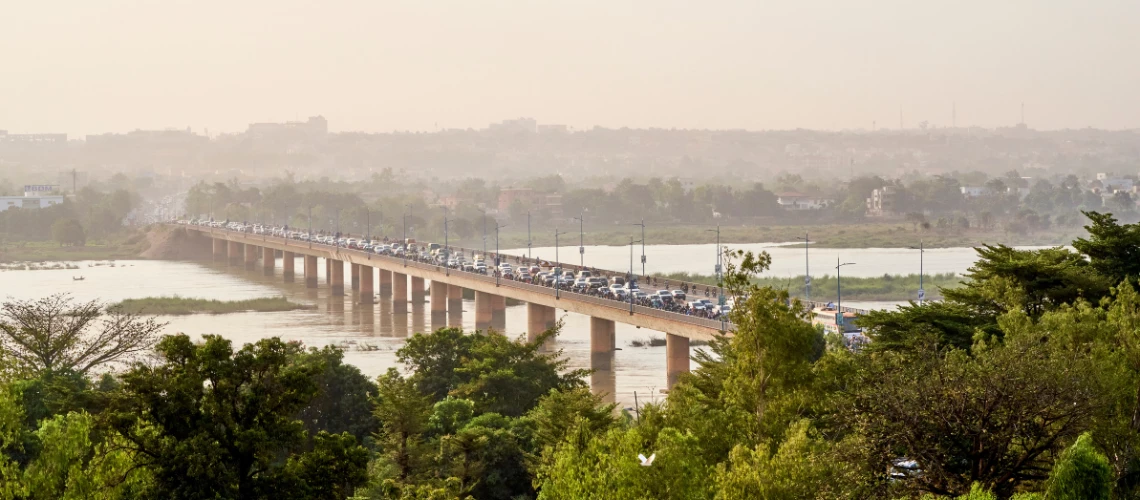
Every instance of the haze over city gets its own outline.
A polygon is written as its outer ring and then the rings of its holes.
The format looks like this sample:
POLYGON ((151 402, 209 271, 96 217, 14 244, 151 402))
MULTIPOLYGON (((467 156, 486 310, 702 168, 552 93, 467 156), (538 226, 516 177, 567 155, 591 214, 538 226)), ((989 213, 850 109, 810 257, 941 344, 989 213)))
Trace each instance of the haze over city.
POLYGON ((932 126, 966 125, 992 127, 1018 123, 1023 102, 1026 122, 1036 129, 1084 128, 1124 129, 1140 126, 1135 111, 1140 108, 1140 66, 1130 63, 1140 47, 1134 28, 1140 4, 1126 1, 881 2, 748 2, 575 1, 558 4, 518 2, 312 2, 256 0, 241 2, 52 1, 7 5, 0 20, 0 45, 7 47, 0 76, 0 117, 9 132, 65 132, 74 135, 172 127, 214 133, 243 131, 249 122, 282 121, 323 114, 334 131, 391 132, 477 127, 510 116, 527 116, 580 129, 596 126, 726 129, 846 129, 899 128, 926 121, 932 126))

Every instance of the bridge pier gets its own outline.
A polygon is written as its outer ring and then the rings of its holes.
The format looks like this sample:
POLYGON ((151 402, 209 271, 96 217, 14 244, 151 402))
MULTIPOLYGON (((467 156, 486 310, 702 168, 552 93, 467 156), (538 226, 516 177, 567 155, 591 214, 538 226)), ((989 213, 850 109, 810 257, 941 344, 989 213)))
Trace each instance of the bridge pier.
POLYGON ((350 263, 351 273, 351 287, 353 291, 359 291, 360 285, 361 264, 350 263))
POLYGON ((245 270, 253 270, 255 269, 258 257, 259 249, 256 245, 249 244, 245 244, 244 253, 245 270))
POLYGON ((212 238, 212 249, 213 261, 218 262, 225 262, 227 259, 227 247, 228 249, 227 241, 219 238, 212 238))
POLYGON ((335 259, 330 259, 331 263, 332 276, 330 281, 331 285, 331 296, 344 296, 344 276, 343 261, 335 259))
POLYGON ((506 328, 505 307, 505 296, 499 295, 492 295, 491 305, 492 307, 492 316, 491 325, 494 330, 501 332, 505 332, 506 328))
POLYGON ((408 296, 407 291, 408 280, 406 274, 392 272, 392 291, 393 309, 394 313, 407 313, 408 296))
POLYGON ((493 299, 494 295, 486 292, 475 291, 476 329, 482 331, 486 331, 492 327, 493 315, 493 299))
POLYGON ((236 266, 240 264, 243 257, 244 245, 238 242, 230 241, 229 240, 227 253, 229 265, 236 266))
POLYGON ((372 305, 374 296, 373 285, 373 267, 364 265, 353 265, 359 269, 358 303, 372 305))
POLYGON ((417 304, 423 303, 425 299, 425 283, 424 278, 420 277, 410 276, 411 292, 411 302, 417 304))
POLYGON ((527 338, 528 342, 533 342, 544 332, 554 327, 556 320, 556 312, 555 308, 534 303, 527 303, 527 309, 528 317, 527 338))
POLYGON ((591 355, 591 369, 595 371, 591 375, 591 391, 601 396, 604 402, 613 402, 616 389, 616 376, 613 369, 616 346, 616 326, 614 321, 591 316, 590 321, 591 355))
POLYGON ((449 287, 446 283, 439 281, 431 281, 430 288, 430 298, 431 310, 433 314, 446 312, 449 301, 449 287))
POLYGON ((282 251, 283 276, 285 282, 294 282, 295 255, 294 252, 282 251))
POLYGON ((690 355, 689 353, 690 343, 687 337, 666 333, 666 340, 667 372, 667 384, 670 389, 676 384, 683 373, 689 373, 690 369, 690 355))
POLYGON ((335 259, 325 258, 325 266, 326 284, 331 287, 332 283, 333 276, 332 265, 332 261, 335 259))
POLYGON ((453 312, 457 311, 462 313, 463 303, 462 304, 463 297, 463 287, 448 284, 447 287, 447 310, 453 312))
POLYGON ((304 272, 306 288, 316 289, 318 285, 318 265, 316 256, 310 256, 306 255, 304 258, 304 272))
POLYGON ((616 349, 616 327, 614 321, 596 317, 590 317, 590 324, 591 353, 613 353, 616 349))
POLYGON ((276 261, 274 249, 267 247, 262 247, 263 274, 267 276, 271 276, 274 274, 276 261))
POLYGON ((381 268, 378 269, 379 283, 379 292, 382 298, 391 296, 393 292, 392 285, 393 280, 391 271, 381 268))

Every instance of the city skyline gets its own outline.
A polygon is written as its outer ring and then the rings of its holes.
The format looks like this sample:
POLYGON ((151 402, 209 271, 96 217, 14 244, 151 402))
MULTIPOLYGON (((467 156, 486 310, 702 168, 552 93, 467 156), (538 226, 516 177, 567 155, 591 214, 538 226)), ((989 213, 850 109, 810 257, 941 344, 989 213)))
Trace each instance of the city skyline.
POLYGON ((1023 102, 1027 124, 1041 130, 1091 127, 1116 130, 1140 127, 1133 110, 1140 108, 1140 68, 1127 63, 1140 47, 1128 23, 1140 13, 1140 4, 1111 1, 1089 5, 1062 1, 959 2, 946 7, 889 0, 866 6, 819 0, 792 4, 728 1, 697 5, 684 2, 578 2, 562 5, 505 2, 384 4, 355 1, 331 5, 253 0, 236 5, 222 2, 149 3, 122 0, 95 2, 18 3, 0 21, 0 44, 21 49, 7 52, 0 81, 0 126, 12 133, 63 132, 71 136, 164 128, 241 132, 251 122, 283 122, 323 114, 334 132, 432 131, 443 128, 480 128, 505 118, 525 116, 573 127, 782 130, 799 128, 829 130, 884 128, 913 128, 922 123, 992 128, 1019 123, 1023 102))

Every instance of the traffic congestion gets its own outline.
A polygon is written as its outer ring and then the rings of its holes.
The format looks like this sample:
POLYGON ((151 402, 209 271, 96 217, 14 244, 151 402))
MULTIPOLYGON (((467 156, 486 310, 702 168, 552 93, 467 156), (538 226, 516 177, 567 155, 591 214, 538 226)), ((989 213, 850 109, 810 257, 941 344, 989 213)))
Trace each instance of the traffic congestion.
POLYGON ((401 241, 388 238, 374 239, 324 231, 301 231, 285 226, 273 226, 240 222, 201 220, 176 220, 178 224, 201 226, 259 235, 266 235, 315 244, 341 247, 450 268, 456 271, 474 273, 558 289, 562 292, 579 294, 622 302, 700 318, 726 321, 734 302, 728 297, 721 298, 721 293, 716 287, 666 280, 650 276, 637 276, 627 273, 571 265, 518 255, 498 254, 428 242, 419 242, 412 238, 401 241))

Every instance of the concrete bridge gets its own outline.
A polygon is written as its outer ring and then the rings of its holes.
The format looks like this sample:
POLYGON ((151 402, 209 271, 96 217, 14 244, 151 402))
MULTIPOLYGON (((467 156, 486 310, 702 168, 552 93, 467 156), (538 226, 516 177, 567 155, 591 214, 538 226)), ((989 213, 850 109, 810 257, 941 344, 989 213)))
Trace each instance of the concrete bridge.
MULTIPOLYGON (((615 323, 619 322, 666 333, 667 383, 671 388, 681 374, 689 370, 690 340, 710 340, 723 331, 731 329, 731 325, 718 320, 696 317, 614 300, 557 290, 553 288, 452 269, 445 266, 317 243, 202 226, 180 225, 185 230, 198 232, 211 239, 214 259, 256 270, 259 259, 266 274, 275 274, 277 251, 283 256, 282 277, 287 282, 292 282, 299 273, 308 288, 318 288, 318 259, 323 259, 327 284, 333 296, 346 295, 344 265, 351 266, 349 293, 360 303, 372 303, 378 293, 380 300, 391 300, 393 312, 407 312, 408 302, 420 303, 425 300, 425 281, 430 283, 432 317, 461 318, 463 290, 474 291, 477 329, 505 329, 506 297, 527 303, 527 334, 530 341, 555 325, 557 309, 590 316, 591 365, 598 370, 610 370, 616 344, 615 323), (303 269, 298 273, 295 267, 298 256, 303 258, 303 269)), ((460 326, 453 318, 448 326, 460 326)))

